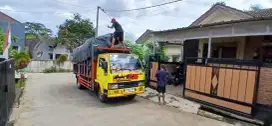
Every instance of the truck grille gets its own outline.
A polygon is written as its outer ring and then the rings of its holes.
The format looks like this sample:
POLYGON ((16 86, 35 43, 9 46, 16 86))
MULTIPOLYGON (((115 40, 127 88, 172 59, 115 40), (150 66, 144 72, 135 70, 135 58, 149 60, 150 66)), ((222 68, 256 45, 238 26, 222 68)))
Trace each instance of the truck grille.
POLYGON ((127 82, 129 83, 124 83, 118 84, 118 88, 126 88, 137 87, 139 82, 127 82))

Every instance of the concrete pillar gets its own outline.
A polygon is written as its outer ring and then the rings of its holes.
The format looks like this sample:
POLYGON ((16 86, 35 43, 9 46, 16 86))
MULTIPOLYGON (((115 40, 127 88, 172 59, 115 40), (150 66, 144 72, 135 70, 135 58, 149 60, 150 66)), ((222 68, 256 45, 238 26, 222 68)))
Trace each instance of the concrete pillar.
POLYGON ((207 58, 210 58, 211 54, 211 45, 212 39, 213 38, 209 37, 208 44, 208 51, 207 58))

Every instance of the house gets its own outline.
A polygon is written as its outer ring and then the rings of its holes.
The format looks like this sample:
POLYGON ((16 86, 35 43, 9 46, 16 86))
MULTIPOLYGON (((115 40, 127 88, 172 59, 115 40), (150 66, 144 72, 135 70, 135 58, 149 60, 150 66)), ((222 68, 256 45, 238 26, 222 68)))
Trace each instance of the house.
POLYGON ((70 52, 64 45, 58 44, 57 45, 55 38, 47 36, 42 36, 40 34, 36 40, 27 40, 27 49, 31 54, 33 60, 53 60, 58 59, 59 56, 66 53, 68 60, 70 56, 70 52), (36 44, 33 44, 34 43, 36 44))
POLYGON ((255 53, 258 53, 260 47, 263 47, 262 51, 268 53, 260 57, 267 57, 270 53, 266 51, 269 47, 265 46, 271 42, 271 34, 272 32, 271 27, 272 13, 272 9, 265 9, 254 11, 243 11, 227 6, 219 4, 216 4, 206 12, 202 15, 188 27, 158 31, 152 31, 155 41, 163 41, 167 42, 172 41, 177 41, 186 42, 190 42, 194 41, 198 45, 198 49, 196 49, 198 53, 193 55, 195 57, 208 57, 225 58, 248 59, 253 59, 255 53), (207 49, 210 48, 210 50, 207 49))
MULTIPOLYGON (((182 44, 178 42, 174 41, 168 42, 170 41, 156 41, 156 44, 161 42, 165 43, 165 46, 164 47, 166 56, 168 57, 170 62, 177 62, 181 61, 182 54, 181 50, 183 49, 182 46, 182 44)), ((152 33, 153 33, 153 31, 148 29, 136 40, 137 45, 138 44, 148 43, 152 43, 153 41, 153 37, 154 37, 152 33)))
POLYGON ((10 23, 11 29, 11 35, 17 38, 17 40, 12 39, 11 46, 12 47, 16 50, 21 51, 19 50, 24 50, 25 46, 25 29, 24 24, 13 18, 0 11, 0 27, 4 33, 5 31, 6 33, 6 30, 8 26, 9 22, 10 23))
MULTIPOLYGON (((193 62, 187 62, 187 64, 191 63, 194 64, 187 68, 185 90, 185 97, 189 97, 197 100, 217 106, 219 109, 226 108, 232 112, 245 113, 249 115, 263 115, 260 113, 254 113, 255 105, 265 106, 267 108, 272 106, 272 85, 272 70, 271 66, 272 60, 272 9, 264 9, 253 11, 244 11, 220 4, 216 4, 197 19, 190 25, 187 27, 157 31, 152 31, 152 39, 156 42, 174 42, 178 41, 183 44, 183 59, 188 57, 211 58, 216 58, 216 63, 210 62, 210 59, 204 60, 195 59, 193 62), (253 62, 252 59, 258 59, 253 62), (260 65, 258 61, 262 61, 260 65)), ((271 119, 271 115, 270 117, 266 119, 271 119)))
MULTIPOLYGON (((269 45, 269 41, 271 41, 271 29, 272 9, 263 9, 255 11, 244 11, 220 4, 215 4, 215 5, 193 22, 190 26, 182 28, 164 30, 160 31, 147 31, 135 42, 139 42, 143 40, 151 40, 148 38, 154 38, 152 40, 156 42, 180 43, 184 43, 184 46, 187 45, 187 48, 181 49, 179 54, 184 56, 183 53, 187 53, 187 57, 211 57, 226 58, 249 59, 253 59, 255 53, 261 52, 258 48, 265 45, 269 45), (198 46, 198 49, 192 51, 192 47, 195 47, 198 46), (190 43, 190 45, 186 44, 186 42, 190 43), (262 44, 260 43, 265 42, 262 44)), ((267 51, 267 48, 271 48, 266 46, 261 50, 268 56, 260 56, 263 57, 271 57, 267 54, 271 54, 267 51)))

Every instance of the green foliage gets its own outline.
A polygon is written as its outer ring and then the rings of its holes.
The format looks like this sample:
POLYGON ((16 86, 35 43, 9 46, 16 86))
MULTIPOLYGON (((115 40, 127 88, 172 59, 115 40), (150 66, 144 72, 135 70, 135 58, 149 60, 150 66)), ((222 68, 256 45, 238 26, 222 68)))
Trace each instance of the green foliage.
POLYGON ((25 33, 25 38, 28 40, 36 39, 38 37, 34 34, 30 33, 25 33))
POLYGON ((65 54, 61 54, 57 60, 56 63, 59 65, 63 65, 66 60, 67 62, 67 55, 65 54))
POLYGON ((60 43, 64 45, 70 50, 83 44, 86 39, 90 38, 95 36, 95 32, 93 27, 93 23, 88 19, 83 19, 80 14, 74 14, 74 15, 73 19, 67 19, 64 23, 57 27, 59 28, 58 32, 58 36, 57 40, 59 44, 60 43))
POLYGON ((15 53, 13 56, 13 57, 15 61, 15 69, 17 70, 26 68, 28 64, 29 64, 31 60, 29 54, 26 52, 18 52, 20 53, 15 53))
POLYGON ((40 35, 46 35, 51 36, 52 34, 52 30, 47 28, 46 27, 44 24, 31 22, 26 22, 25 25, 26 36, 31 35, 35 35, 33 36, 40 35))
POLYGON ((68 72, 72 72, 72 70, 68 69, 58 68, 54 66, 51 67, 43 70, 43 73, 61 73, 68 72))
POLYGON ((0 54, 4 53, 3 52, 3 49, 2 51, 4 42, 5 37, 4 33, 0 27, 0 54))
POLYGON ((226 5, 225 1, 220 1, 215 3, 211 6, 220 5, 226 5))
MULTIPOLYGON (((5 35, 1 28, 0 29, 0 55, 2 55, 3 51, 3 47, 5 39, 5 35)), ((12 56, 17 52, 11 47, 9 47, 8 53, 9 51, 9 56, 13 57, 12 56)), ((19 40, 19 38, 15 36, 13 36, 11 37, 12 41, 13 41, 17 42, 15 41, 19 40)))
POLYGON ((16 84, 16 88, 25 87, 25 85, 26 81, 22 79, 20 79, 16 84))
POLYGON ((166 56, 165 51, 164 44, 159 44, 159 46, 154 47, 152 43, 150 42, 149 42, 142 44, 135 44, 130 41, 126 41, 126 46, 132 49, 132 53, 138 56, 141 61, 142 61, 146 58, 145 57, 153 53, 153 48, 155 48, 155 52, 157 56, 158 55, 160 60, 163 61, 167 61, 170 59, 166 56))
POLYGON ((146 46, 142 44, 134 44, 130 41, 126 41, 126 46, 132 49, 132 53, 138 56, 141 61, 144 59, 145 55, 149 54, 150 53, 151 53, 150 49, 146 46))

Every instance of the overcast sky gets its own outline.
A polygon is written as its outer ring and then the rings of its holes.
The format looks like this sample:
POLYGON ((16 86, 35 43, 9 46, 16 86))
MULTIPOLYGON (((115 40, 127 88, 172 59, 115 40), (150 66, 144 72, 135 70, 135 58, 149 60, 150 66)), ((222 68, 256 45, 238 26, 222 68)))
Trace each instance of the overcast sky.
MULTIPOLYGON (((56 35, 57 31, 57 27, 56 26, 64 22, 65 19, 72 17, 73 13, 77 13, 81 14, 85 18, 89 18, 95 25, 96 13, 96 7, 100 6, 106 10, 111 10, 130 9, 149 6, 159 4, 166 2, 172 1, 174 0, 0 0, 0 9, 5 9, 1 11, 22 22, 37 22, 45 24, 49 28, 53 30, 56 35)), ((134 40, 138 38, 146 29, 157 30, 169 29, 188 26, 192 22, 204 13, 210 8, 212 4, 218 1, 223 1, 221 0, 183 0, 183 1, 159 7, 155 8, 138 11, 126 12, 108 12, 108 16, 102 12, 100 13, 99 24, 99 35, 108 33, 114 31, 107 28, 107 25, 110 25, 110 17, 115 17, 119 23, 123 26, 126 34, 126 39, 130 39, 134 40)), ((229 6, 243 10, 247 9, 253 4, 259 4, 263 8, 272 8, 272 0, 225 0, 226 4, 229 6)))

